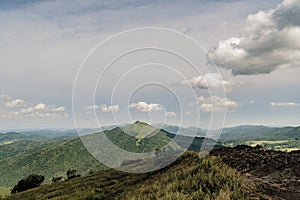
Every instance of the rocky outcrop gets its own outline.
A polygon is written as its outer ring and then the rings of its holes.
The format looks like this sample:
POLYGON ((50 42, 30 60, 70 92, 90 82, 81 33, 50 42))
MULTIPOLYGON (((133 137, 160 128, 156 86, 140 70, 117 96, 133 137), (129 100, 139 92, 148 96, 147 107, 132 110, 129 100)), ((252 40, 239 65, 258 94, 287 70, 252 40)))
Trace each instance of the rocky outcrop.
POLYGON ((261 146, 251 147, 244 145, 240 145, 232 148, 227 147, 220 149, 215 149, 210 152, 210 155, 219 156, 221 157, 223 161, 231 167, 236 169, 255 182, 259 190, 275 199, 300 199, 300 151, 286 152, 270 150, 266 150, 261 146))

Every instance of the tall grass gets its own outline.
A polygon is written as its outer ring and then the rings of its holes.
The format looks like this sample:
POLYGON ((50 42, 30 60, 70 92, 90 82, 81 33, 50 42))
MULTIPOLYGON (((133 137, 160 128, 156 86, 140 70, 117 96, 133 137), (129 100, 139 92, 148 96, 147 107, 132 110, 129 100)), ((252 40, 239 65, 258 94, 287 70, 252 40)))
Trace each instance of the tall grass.
POLYGON ((80 199, 87 200, 106 199, 134 199, 139 200, 148 199, 171 199, 198 200, 202 199, 227 200, 258 199, 256 192, 250 192, 246 187, 242 176, 234 170, 223 164, 219 158, 215 157, 208 157, 200 160, 197 154, 188 152, 172 164, 164 169, 155 172, 143 174, 131 174, 117 171, 112 169, 104 171, 95 172, 88 175, 63 182, 55 183, 46 185, 11 196, 7 199, 14 200, 39 199, 69 199, 73 200, 80 199))

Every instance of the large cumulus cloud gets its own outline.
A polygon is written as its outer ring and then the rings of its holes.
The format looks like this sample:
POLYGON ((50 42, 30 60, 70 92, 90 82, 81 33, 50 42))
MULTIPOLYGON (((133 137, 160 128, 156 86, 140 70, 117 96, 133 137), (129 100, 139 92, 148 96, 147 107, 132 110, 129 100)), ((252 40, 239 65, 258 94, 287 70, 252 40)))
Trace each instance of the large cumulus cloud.
POLYGON ((233 37, 223 41, 219 42, 218 46, 210 51, 208 55, 218 66, 232 70, 233 75, 247 75, 269 73, 279 68, 284 67, 300 66, 300 0, 285 0, 275 9, 262 11, 248 16, 247 20, 246 35, 239 37, 233 37))

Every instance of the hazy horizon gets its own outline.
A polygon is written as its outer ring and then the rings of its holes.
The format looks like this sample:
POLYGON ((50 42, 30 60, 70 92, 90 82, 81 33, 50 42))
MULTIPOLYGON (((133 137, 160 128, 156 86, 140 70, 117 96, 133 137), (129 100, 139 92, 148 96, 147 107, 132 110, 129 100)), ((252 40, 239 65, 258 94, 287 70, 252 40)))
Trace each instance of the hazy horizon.
MULTIPOLYGON (((37 130, 35 131, 42 130, 55 130, 62 131, 67 130, 76 130, 76 128, 74 127, 68 127, 62 128, 58 127, 54 128, 48 127, 40 127, 36 128, 32 127, 25 127, 21 128, 8 128, 0 129, 0 133, 5 133, 17 131, 24 132, 28 131, 32 131, 37 130)), ((275 125, 275 126, 260 124, 235 124, 237 125, 232 125, 224 127, 222 129, 239 127, 242 126, 260 126, 274 128, 295 127, 294 128, 300 127, 300 125, 275 125)), ((135 123, 133 122, 129 123, 126 123, 118 125, 114 124, 110 124, 104 125, 102 127, 119 126, 123 126, 125 125, 135 123)), ((207 129, 203 127, 185 126, 180 126, 183 128, 197 128, 205 130, 207 129)), ((97 129, 102 128, 100 127, 79 127, 79 129, 97 129)), ((167 126, 178 126, 175 124, 164 124, 167 126)), ((148 124, 154 126, 158 124, 156 123, 154 124, 148 124)), ((219 129, 214 129, 217 130, 219 129)))

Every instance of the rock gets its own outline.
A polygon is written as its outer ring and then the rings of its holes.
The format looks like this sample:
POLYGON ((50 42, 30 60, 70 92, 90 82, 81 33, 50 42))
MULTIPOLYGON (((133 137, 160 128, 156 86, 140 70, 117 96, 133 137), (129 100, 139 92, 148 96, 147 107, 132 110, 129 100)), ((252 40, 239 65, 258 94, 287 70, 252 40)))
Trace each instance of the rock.
POLYGON ((252 147, 244 145, 240 145, 233 148, 227 147, 219 149, 213 149, 209 154, 215 156, 220 156, 224 163, 225 163, 231 167, 236 169, 245 175, 245 177, 253 180, 261 192, 271 196, 275 199, 300 199, 300 151, 293 151, 289 153, 265 149, 260 146, 252 147))

